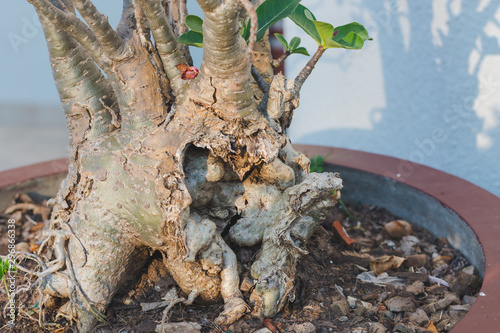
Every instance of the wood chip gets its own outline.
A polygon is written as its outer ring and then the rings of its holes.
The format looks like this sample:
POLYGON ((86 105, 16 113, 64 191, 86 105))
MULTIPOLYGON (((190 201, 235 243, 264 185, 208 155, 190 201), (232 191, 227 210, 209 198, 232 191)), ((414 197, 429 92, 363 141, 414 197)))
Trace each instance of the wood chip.
POLYGON ((392 298, 385 301, 384 303, 391 312, 414 312, 416 309, 416 305, 412 298, 408 297, 403 297, 397 296, 392 298))
POLYGON ((424 305, 422 308, 425 312, 429 314, 445 308, 451 304, 454 303, 458 303, 460 302, 458 298, 455 294, 449 292, 445 292, 445 298, 429 304, 424 305))
POLYGON ((266 318, 263 322, 263 324, 261 324, 272 332, 275 333, 279 331, 277 329, 274 322, 270 318, 266 318))
POLYGON ((166 323, 162 325, 161 324, 156 326, 156 332, 162 332, 162 328, 165 332, 174 333, 197 333, 201 332, 201 327, 202 326, 197 323, 191 322, 180 322, 176 323, 166 323))
POLYGON ((371 265, 370 264, 374 259, 371 255, 367 254, 360 254, 356 252, 350 251, 343 251, 342 254, 345 261, 353 263, 362 267, 367 268, 371 265))
POLYGON ((411 285, 406 288, 407 291, 414 295, 418 295, 424 293, 425 289, 424 287, 424 283, 421 281, 417 280, 411 285))
POLYGON ((417 268, 425 266, 427 263, 427 255, 425 254, 414 254, 416 255, 411 255, 407 257, 406 256, 406 261, 405 265, 406 265, 409 267, 415 267, 417 268))
POLYGON ((240 290, 244 292, 250 292, 254 287, 254 281, 251 279, 247 277, 245 277, 242 282, 240 286, 240 290))
POLYGON ((409 324, 398 323, 395 327, 394 326, 395 331, 403 333, 431 333, 433 332, 425 328, 409 324))
POLYGON ((370 269, 377 275, 390 270, 399 268, 405 260, 405 258, 394 256, 382 256, 371 261, 370 264, 370 269))
POLYGON ((413 272, 393 272, 391 275, 404 279, 408 280, 408 282, 412 283, 415 281, 420 281, 424 283, 425 283, 429 281, 428 275, 426 274, 419 273, 413 272))
POLYGON ((337 219, 333 224, 333 229, 335 230, 336 234, 340 236, 341 238, 348 246, 352 245, 355 241, 354 239, 350 238, 345 229, 337 219))

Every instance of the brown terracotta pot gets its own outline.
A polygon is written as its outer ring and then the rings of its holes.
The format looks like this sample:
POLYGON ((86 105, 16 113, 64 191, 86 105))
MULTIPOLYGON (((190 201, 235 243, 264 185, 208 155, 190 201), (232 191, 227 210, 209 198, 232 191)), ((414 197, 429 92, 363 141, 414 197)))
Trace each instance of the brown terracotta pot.
MULTIPOLYGON (((343 197, 346 202, 370 204, 385 208, 400 217, 429 229, 435 236, 446 237, 453 246, 459 249, 478 270, 484 279, 481 294, 469 312, 453 329, 452 333, 487 333, 500 332, 500 198, 462 179, 422 165, 394 158, 363 152, 344 149, 303 145, 295 145, 295 148, 309 156, 318 155, 325 156, 325 171, 339 171, 344 181, 343 197)), ((66 160, 62 159, 7 171, 0 173, 0 210, 4 209, 10 204, 13 194, 24 191, 34 191, 53 196, 66 172, 66 160)))

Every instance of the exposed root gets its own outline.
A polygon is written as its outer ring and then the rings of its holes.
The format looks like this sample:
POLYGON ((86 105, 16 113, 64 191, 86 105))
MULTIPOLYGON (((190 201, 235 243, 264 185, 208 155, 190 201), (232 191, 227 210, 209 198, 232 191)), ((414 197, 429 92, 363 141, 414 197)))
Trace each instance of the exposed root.
POLYGON ((199 291, 195 290, 194 290, 189 294, 188 299, 182 298, 176 298, 172 299, 164 311, 162 316, 161 325, 161 331, 162 333, 166 333, 165 328, 165 324, 167 320, 170 310, 177 304, 181 303, 185 305, 191 305, 199 294, 199 291))
POLYGON ((70 293, 70 299, 72 302, 72 304, 76 304, 76 301, 72 298, 74 289, 81 295, 83 301, 88 308, 88 309, 96 318, 100 322, 106 322, 106 316, 101 313, 98 308, 94 306, 83 290, 79 282, 76 277, 73 269, 73 265, 69 256, 66 256, 66 262, 67 270, 69 273, 72 283, 72 288, 71 286, 72 291, 70 293))
POLYGON ((238 297, 235 297, 228 300, 224 300, 225 302, 224 307, 224 311, 216 318, 215 323, 221 326, 229 325, 235 322, 239 319, 249 311, 249 306, 245 303, 243 299, 238 297))
POLYGON ((216 324, 223 326, 232 324, 243 316, 249 310, 248 306, 244 301, 239 286, 239 280, 236 256, 234 253, 219 235, 217 235, 217 241, 223 252, 224 266, 221 275, 222 280, 221 285, 221 291, 224 301, 224 311, 220 314, 216 320, 216 324))
MULTIPOLYGON (((75 237, 82 248, 85 255, 85 259, 82 267, 86 264, 87 253, 82 243, 67 224, 63 223, 67 230, 51 230, 44 232, 47 237, 42 244, 41 248, 53 240, 51 247, 55 255, 55 259, 46 263, 43 258, 36 254, 24 252, 18 252, 22 259, 27 258, 33 260, 42 268, 41 272, 29 270, 19 265, 18 269, 24 272, 37 277, 36 285, 40 295, 39 306, 39 322, 41 326, 45 321, 43 314, 43 307, 45 303, 50 295, 64 297, 69 297, 70 302, 66 304, 76 304, 75 297, 75 293, 79 294, 85 305, 98 321, 102 322, 106 322, 106 318, 92 303, 83 290, 78 280, 75 275, 72 262, 66 248, 66 243, 72 235, 75 237), (52 276, 58 277, 55 280, 52 276), (62 271, 66 267, 64 274, 62 271)), ((71 315, 64 314, 63 316, 71 321, 75 319, 74 309, 71 308, 71 315)), ((61 312, 57 315, 63 315, 61 312)))

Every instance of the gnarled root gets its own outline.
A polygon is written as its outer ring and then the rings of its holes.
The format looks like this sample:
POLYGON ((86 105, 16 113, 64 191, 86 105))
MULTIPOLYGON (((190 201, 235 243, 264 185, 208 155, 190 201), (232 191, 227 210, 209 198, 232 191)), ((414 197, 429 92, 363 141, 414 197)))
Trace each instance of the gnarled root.
MULTIPOLYGON (((254 306, 253 315, 261 318, 273 316, 282 309, 292 290, 295 273, 295 266, 300 255, 307 253, 302 247, 304 246, 316 228, 325 218, 329 208, 336 202, 337 198, 333 196, 334 191, 342 189, 342 183, 337 174, 324 173, 326 174, 309 174, 302 183, 291 187, 286 190, 280 201, 267 206, 267 211, 248 211, 249 215, 241 220, 247 228, 249 219, 254 221, 253 229, 254 235, 251 240, 238 231, 238 227, 231 235, 234 241, 249 245, 262 239, 262 248, 251 268, 252 277, 258 281, 251 297, 254 306), (273 215, 278 218, 273 221, 266 221, 265 218, 273 215), (254 236, 259 233, 259 237, 254 236)), ((267 185, 258 185, 261 194, 270 191, 267 185)))

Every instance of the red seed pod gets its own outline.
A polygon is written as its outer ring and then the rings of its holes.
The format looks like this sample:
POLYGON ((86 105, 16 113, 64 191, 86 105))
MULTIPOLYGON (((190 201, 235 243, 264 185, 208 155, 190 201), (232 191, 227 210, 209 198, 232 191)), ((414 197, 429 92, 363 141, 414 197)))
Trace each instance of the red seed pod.
POLYGON ((199 71, 196 67, 192 66, 189 66, 185 63, 181 63, 175 66, 180 72, 181 70, 181 79, 186 80, 195 78, 198 75, 199 71))

